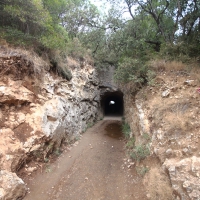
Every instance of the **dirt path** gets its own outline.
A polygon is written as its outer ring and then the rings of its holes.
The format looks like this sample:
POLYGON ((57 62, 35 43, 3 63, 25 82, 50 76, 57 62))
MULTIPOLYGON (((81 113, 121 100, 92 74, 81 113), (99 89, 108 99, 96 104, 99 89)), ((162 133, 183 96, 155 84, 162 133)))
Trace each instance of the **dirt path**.
POLYGON ((129 170, 125 163, 125 159, 124 144, 120 129, 120 122, 115 120, 105 120, 99 122, 85 133, 81 139, 70 151, 63 153, 58 160, 42 173, 36 175, 28 186, 31 190, 24 199, 27 200, 124 200, 142 200, 146 199, 145 193, 141 182, 141 178, 137 176, 134 168, 129 170))

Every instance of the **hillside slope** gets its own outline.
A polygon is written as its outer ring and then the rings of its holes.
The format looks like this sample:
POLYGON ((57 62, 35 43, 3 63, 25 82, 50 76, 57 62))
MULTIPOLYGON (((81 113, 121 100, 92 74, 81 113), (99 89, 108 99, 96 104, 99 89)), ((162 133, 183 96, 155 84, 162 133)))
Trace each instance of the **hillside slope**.
MULTIPOLYGON (((160 184, 159 180, 163 179, 163 174, 170 179, 170 183, 167 184, 173 189, 174 198, 187 200, 192 199, 196 200, 200 198, 200 192, 199 188, 200 182, 200 115, 200 94, 199 90, 200 86, 200 76, 199 69, 195 69, 190 72, 182 69, 176 69, 172 66, 168 69, 162 68, 157 71, 157 75, 150 85, 143 88, 135 95, 130 93, 125 93, 125 116, 131 127, 132 133, 136 140, 135 145, 138 146, 143 144, 150 146, 151 154, 159 157, 160 165, 156 166, 162 170, 158 173, 150 163, 140 163, 148 166, 149 171, 144 179, 144 183, 149 193, 148 195, 149 199, 171 199, 162 195, 165 193, 167 185, 165 184, 160 184), (157 177, 153 179, 153 173, 157 177)), ((169 62, 168 66, 174 64, 169 62)))

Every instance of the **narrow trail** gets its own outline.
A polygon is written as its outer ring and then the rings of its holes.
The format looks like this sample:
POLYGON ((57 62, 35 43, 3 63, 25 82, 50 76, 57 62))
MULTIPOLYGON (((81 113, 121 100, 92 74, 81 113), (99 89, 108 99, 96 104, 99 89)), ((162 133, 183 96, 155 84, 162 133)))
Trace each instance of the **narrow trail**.
POLYGON ((130 169, 125 165, 126 156, 125 155, 123 138, 121 132, 121 122, 114 120, 104 120, 99 122, 94 126, 86 131, 80 141, 77 142, 70 151, 64 152, 56 162, 48 167, 48 171, 44 171, 34 176, 28 185, 30 189, 29 192, 24 199, 27 200, 124 200, 146 200, 145 192, 142 185, 141 178, 136 173, 134 168, 130 169))

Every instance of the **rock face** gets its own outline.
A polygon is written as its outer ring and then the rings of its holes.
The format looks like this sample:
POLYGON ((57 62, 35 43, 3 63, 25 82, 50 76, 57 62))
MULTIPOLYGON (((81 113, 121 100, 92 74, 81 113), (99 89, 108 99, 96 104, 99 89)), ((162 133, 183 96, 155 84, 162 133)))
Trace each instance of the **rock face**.
POLYGON ((200 158, 195 156, 192 157, 179 160, 178 161, 174 159, 166 160, 163 165, 166 167, 169 172, 170 178, 171 178, 172 188, 178 193, 180 198, 183 199, 188 199, 188 195, 191 199, 199 199, 200 195, 199 184, 200 186, 200 158), (186 189, 186 193, 185 195, 185 191, 186 189))
MULTIPOLYGON (((50 153, 59 148, 62 142, 68 140, 72 140, 76 138, 92 123, 96 120, 99 107, 99 101, 98 79, 94 68, 85 61, 79 62, 72 59, 68 58, 67 63, 68 69, 71 70, 73 78, 69 81, 63 79, 55 74, 51 74, 44 69, 39 71, 43 75, 38 75, 39 79, 34 72, 36 69, 34 61, 28 61, 26 57, 15 53, 14 57, 5 54, 0 57, 0 112, 0 171, 1 175, 0 180, 0 191, 1 199, 20 199, 25 193, 25 187, 23 181, 14 174, 25 164, 32 159, 36 159, 37 161, 46 159, 50 153)), ((40 63, 40 58, 36 61, 40 63)))
POLYGON ((26 189, 23 181, 14 173, 9 172, 4 170, 1 170, 0 173, 0 199, 12 200, 17 199, 22 199, 24 197, 26 189))
POLYGON ((158 74, 154 81, 154 86, 148 86, 140 90, 136 95, 131 95, 125 92, 124 102, 125 100, 125 116, 131 127, 132 134, 135 136, 136 141, 136 145, 143 143, 143 135, 146 134, 150 135, 151 140, 149 144, 151 147, 151 153, 155 155, 159 158, 162 168, 166 171, 169 176, 172 188, 175 195, 175 199, 188 200, 190 199, 195 200, 200 199, 200 157, 199 153, 200 123, 200 112, 199 108, 200 102, 200 95, 197 90, 199 84, 198 80, 192 78, 178 72, 172 72, 168 74, 158 74))

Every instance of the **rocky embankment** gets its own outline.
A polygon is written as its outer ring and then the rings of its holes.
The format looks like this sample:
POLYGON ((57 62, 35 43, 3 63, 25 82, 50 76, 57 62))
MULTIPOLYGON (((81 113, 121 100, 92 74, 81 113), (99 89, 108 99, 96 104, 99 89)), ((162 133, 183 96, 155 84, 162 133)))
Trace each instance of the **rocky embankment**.
POLYGON ((68 58, 65 64, 72 74, 72 79, 68 81, 49 71, 49 64, 45 62, 35 55, 31 55, 11 49, 0 49, 0 142, 0 199, 11 200, 22 198, 26 192, 24 181, 15 174, 20 170, 23 166, 29 175, 35 170, 37 170, 37 166, 29 166, 29 162, 33 160, 38 162, 48 160, 48 156, 55 151, 57 151, 62 143, 68 141, 75 139, 92 123, 96 120, 99 107, 99 98, 98 81, 94 68, 86 60, 78 61, 68 58))
POLYGON ((162 198, 162 193, 164 194, 168 186, 172 187, 173 195, 173 199, 180 200, 196 200, 200 199, 200 126, 200 109, 199 77, 198 73, 191 74, 183 71, 178 71, 172 70, 167 72, 159 72, 151 85, 140 90, 136 95, 131 95, 125 92, 125 112, 126 118, 131 127, 132 133, 135 137, 137 146, 138 145, 145 143, 144 137, 150 137, 149 144, 151 150, 151 154, 159 158, 161 171, 155 175, 154 183, 150 177, 155 170, 151 167, 151 162, 148 163, 149 173, 146 174, 148 181, 144 182, 148 193, 147 195, 148 199, 171 199, 166 196, 162 198), (169 186, 156 184, 163 179, 163 173, 165 177, 169 177, 169 186))

